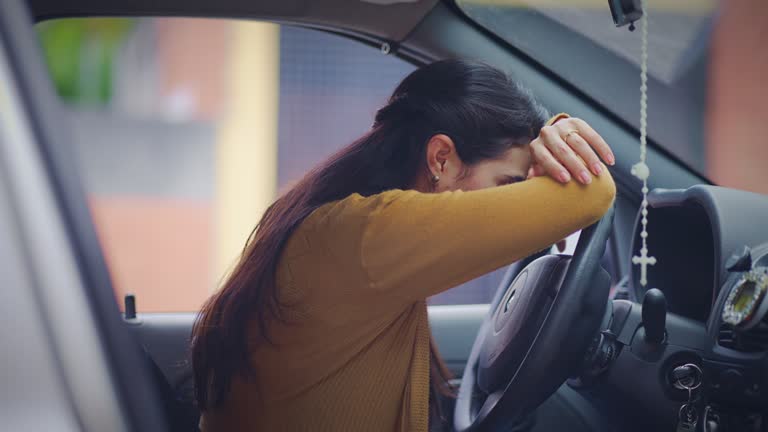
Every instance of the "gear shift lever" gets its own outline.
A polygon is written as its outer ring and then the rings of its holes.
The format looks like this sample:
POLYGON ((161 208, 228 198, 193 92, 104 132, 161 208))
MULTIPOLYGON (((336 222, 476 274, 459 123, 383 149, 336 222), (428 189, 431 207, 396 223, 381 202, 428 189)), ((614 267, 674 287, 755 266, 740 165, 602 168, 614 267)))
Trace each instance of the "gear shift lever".
POLYGON ((654 288, 647 291, 644 296, 642 306, 642 321, 645 332, 645 339, 648 344, 659 344, 664 341, 665 332, 667 305, 665 297, 662 291, 654 288))

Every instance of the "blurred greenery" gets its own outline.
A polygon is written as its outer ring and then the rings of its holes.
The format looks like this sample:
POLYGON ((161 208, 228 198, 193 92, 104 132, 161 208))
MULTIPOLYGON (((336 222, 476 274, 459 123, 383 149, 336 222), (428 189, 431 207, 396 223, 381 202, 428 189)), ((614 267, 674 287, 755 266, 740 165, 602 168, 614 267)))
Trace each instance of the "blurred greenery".
POLYGON ((76 18, 48 21, 37 25, 37 29, 47 65, 55 86, 61 98, 67 102, 80 104, 101 105, 109 103, 112 97, 114 63, 121 46, 134 27, 136 19, 126 18, 76 18))

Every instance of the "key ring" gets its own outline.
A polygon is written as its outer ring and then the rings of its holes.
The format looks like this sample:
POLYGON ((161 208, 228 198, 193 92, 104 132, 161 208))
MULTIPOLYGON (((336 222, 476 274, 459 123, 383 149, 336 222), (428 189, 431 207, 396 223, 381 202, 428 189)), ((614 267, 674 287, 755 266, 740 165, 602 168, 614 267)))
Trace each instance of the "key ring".
POLYGON ((695 370, 695 374, 693 376, 693 385, 688 386, 683 384, 680 380, 675 381, 672 385, 680 390, 687 390, 689 393, 689 397, 691 396, 691 392, 695 390, 701 386, 703 379, 703 372, 699 366, 693 363, 688 363, 683 365, 679 366, 674 369, 675 371, 683 369, 691 369, 695 370))

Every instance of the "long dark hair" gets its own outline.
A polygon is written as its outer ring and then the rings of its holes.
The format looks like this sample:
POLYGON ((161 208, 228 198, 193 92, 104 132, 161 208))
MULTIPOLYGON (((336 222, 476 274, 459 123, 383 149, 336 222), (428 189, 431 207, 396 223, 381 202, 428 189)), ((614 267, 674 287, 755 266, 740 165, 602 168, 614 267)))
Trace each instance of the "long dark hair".
MULTIPOLYGON (((285 306, 280 303, 276 281, 276 269, 283 249, 292 233, 312 211, 327 203, 342 199, 354 193, 368 196, 392 189, 409 189, 420 175, 426 175, 426 143, 434 134, 443 133, 453 140, 459 157, 467 165, 497 157, 513 146, 526 145, 537 135, 546 118, 546 112, 530 95, 501 71, 484 64, 459 60, 446 60, 433 63, 414 71, 400 83, 386 105, 378 111, 370 131, 314 169, 269 207, 252 233, 239 261, 220 290, 205 303, 193 327, 191 356, 194 372, 196 402, 202 411, 220 405, 227 397, 233 377, 249 371, 249 326, 257 324, 260 337, 269 342, 269 325, 272 320, 282 320, 285 306)), ((432 394, 447 391, 449 375, 432 343, 432 394)))

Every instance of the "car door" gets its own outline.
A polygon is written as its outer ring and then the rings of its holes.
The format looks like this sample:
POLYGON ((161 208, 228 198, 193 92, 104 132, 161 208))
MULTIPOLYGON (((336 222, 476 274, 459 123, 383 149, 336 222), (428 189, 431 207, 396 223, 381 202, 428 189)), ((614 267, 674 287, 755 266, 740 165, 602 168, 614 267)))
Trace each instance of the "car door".
POLYGON ((92 431, 163 430, 163 421, 136 346, 120 322, 99 250, 71 157, 72 148, 65 125, 61 123, 59 106, 50 86, 34 37, 32 23, 21 1, 10 0, 0 3, 0 239, 0 277, 3 286, 0 295, 3 322, 0 338, 3 344, 3 366, 0 375, 0 411, 4 430, 92 431))

